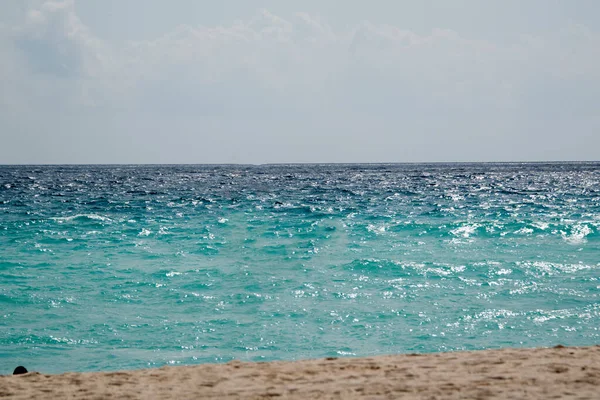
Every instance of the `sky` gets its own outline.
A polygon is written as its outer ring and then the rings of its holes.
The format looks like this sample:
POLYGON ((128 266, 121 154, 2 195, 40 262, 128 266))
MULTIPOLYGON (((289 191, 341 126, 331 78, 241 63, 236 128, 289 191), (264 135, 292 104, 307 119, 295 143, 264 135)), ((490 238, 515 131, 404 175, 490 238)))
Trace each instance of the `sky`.
POLYGON ((567 161, 600 160, 600 3, 596 0, 376 0, 368 2, 361 0, 221 0, 65 0, 5 0, 0 3, 0 164, 281 163, 525 161, 567 161))

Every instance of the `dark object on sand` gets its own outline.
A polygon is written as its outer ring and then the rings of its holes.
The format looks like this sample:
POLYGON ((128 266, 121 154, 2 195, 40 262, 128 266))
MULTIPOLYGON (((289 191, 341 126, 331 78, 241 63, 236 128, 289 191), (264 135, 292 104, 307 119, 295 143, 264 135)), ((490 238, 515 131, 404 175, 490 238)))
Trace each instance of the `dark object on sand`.
POLYGON ((29 372, 27 370, 26 368, 22 366, 17 366, 19 367, 16 367, 13 373, 13 375, 25 374, 29 372))

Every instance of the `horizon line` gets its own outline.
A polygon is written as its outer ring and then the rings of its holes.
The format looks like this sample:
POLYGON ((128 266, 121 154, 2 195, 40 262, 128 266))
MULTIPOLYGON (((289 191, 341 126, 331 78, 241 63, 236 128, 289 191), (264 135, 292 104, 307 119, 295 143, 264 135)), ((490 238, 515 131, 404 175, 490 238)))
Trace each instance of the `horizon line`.
POLYGON ((417 165, 440 164, 572 164, 595 163, 600 163, 600 160, 562 160, 542 161, 538 160, 536 161, 422 161, 400 162, 284 162, 262 163, 159 163, 6 163, 8 164, 0 163, 1 167, 10 166, 160 166, 258 166, 275 166, 326 165, 417 165))

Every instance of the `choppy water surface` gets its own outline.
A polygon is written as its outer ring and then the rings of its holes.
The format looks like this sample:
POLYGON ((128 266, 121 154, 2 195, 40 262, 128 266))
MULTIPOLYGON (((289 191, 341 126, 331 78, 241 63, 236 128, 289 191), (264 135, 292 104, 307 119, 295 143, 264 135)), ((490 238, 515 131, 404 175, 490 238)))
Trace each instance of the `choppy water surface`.
POLYGON ((17 364, 45 372, 105 370, 240 360, 265 360, 493 348, 512 346, 588 345, 600 343, 600 163, 570 164, 501 164, 232 166, 2 166, 0 170, 0 373, 10 373, 17 364))

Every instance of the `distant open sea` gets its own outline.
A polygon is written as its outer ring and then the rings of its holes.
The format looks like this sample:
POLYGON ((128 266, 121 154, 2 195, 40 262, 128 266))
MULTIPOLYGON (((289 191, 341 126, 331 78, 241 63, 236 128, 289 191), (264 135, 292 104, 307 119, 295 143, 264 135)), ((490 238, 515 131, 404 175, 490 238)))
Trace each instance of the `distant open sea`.
POLYGON ((289 360, 335 356, 366 356, 379 354, 563 345, 600 344, 600 163, 513 163, 509 164, 390 164, 360 165, 0 166, 0 373, 7 374, 18 365, 43 372, 114 370, 215 362, 289 360))

